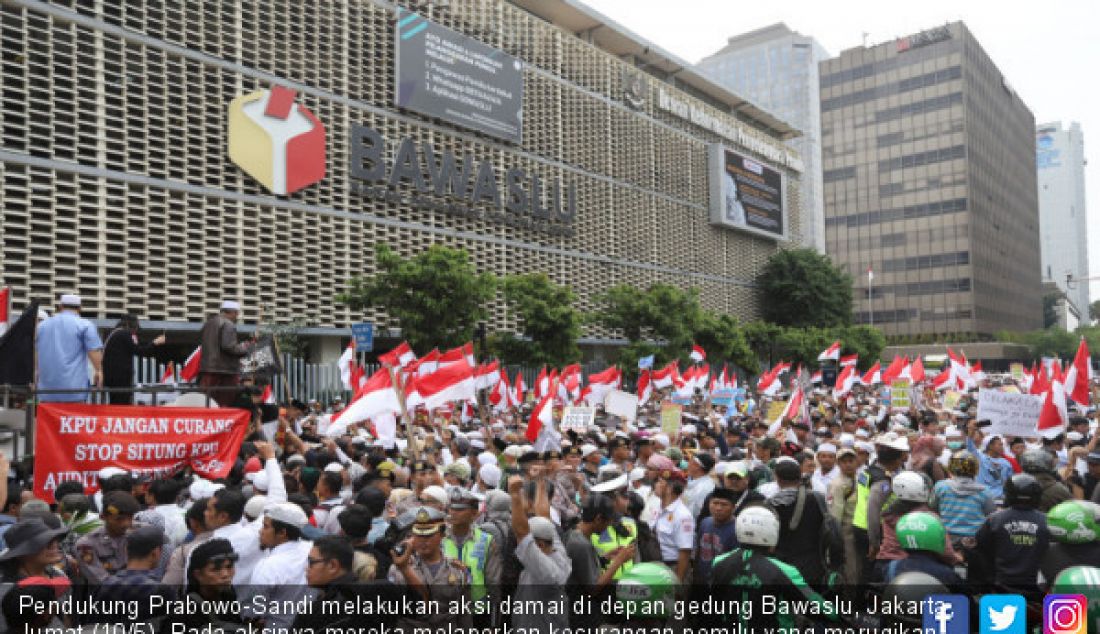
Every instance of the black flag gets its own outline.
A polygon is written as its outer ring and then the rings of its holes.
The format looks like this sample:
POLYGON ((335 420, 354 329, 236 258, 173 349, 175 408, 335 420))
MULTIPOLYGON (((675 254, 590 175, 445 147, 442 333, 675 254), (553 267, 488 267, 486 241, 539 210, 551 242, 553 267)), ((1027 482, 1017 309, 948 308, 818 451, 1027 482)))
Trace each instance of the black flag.
POLYGON ((34 338, 38 312, 38 302, 32 302, 15 322, 0 339, 0 385, 11 385, 24 386, 32 384, 34 380, 34 338))
POLYGON ((282 373, 282 366, 271 334, 261 336, 247 355, 241 359, 241 374, 250 374, 259 379, 264 378, 269 380, 273 375, 282 373))

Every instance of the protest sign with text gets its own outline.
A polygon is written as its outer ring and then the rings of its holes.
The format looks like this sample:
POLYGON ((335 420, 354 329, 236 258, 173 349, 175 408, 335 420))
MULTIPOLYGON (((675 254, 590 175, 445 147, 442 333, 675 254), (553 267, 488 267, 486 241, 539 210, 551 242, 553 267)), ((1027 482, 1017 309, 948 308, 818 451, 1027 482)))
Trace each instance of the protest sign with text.
POLYGON ((993 389, 979 389, 977 420, 988 420, 992 423, 987 433, 993 435, 1035 437, 1039 435, 1037 429, 1043 401, 1042 397, 1034 395, 1008 393, 993 389))
POLYGON ((662 431, 671 437, 678 436, 681 426, 681 420, 683 408, 681 405, 666 401, 661 404, 661 427, 662 431))
POLYGON ((911 404, 910 393, 910 381, 907 379, 900 379, 892 382, 891 387, 891 408, 898 410, 908 410, 911 404))
POLYGON ((593 407, 572 406, 565 407, 561 417, 560 428, 562 432, 573 431, 580 434, 586 433, 590 428, 594 420, 596 409, 593 407))
POLYGON ((93 405, 73 403, 44 403, 39 405, 36 424, 36 449, 34 473, 34 494, 41 499, 53 503, 53 492, 62 481, 75 480, 90 490, 98 489, 98 471, 112 465, 136 474, 148 474, 155 478, 165 477, 188 465, 197 474, 208 479, 224 478, 232 468, 249 425, 250 414, 247 410, 226 408, 183 408, 93 405))

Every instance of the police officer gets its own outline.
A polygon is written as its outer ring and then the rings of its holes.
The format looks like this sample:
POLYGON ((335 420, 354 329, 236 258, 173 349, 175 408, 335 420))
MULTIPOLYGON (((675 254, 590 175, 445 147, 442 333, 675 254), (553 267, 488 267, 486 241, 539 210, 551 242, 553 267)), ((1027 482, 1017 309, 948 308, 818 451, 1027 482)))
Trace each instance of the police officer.
POLYGON ((75 549, 81 573, 88 581, 94 584, 101 583, 110 576, 126 568, 127 562, 127 531, 132 527, 134 515, 141 510, 140 505, 131 493, 123 491, 114 491, 104 496, 102 516, 103 525, 76 541, 75 549))
POLYGON ((448 623, 454 623, 455 628, 471 628, 473 618, 467 613, 456 615, 449 614, 448 607, 452 601, 469 602, 471 598, 470 571, 460 561, 446 557, 443 548, 446 515, 437 509, 421 506, 414 510, 414 523, 411 530, 413 535, 392 552, 393 558, 389 579, 394 584, 407 586, 419 595, 422 600, 432 602, 435 606, 422 615, 402 617, 398 624, 407 631, 415 627, 446 628, 448 623))
MULTIPOLYGON (((609 470, 602 474, 600 483, 592 487, 592 492, 606 495, 613 501, 616 517, 604 531, 591 537, 592 543, 600 557, 603 569, 607 570, 620 550, 636 542, 638 530, 635 520, 627 514, 629 500, 627 496, 628 476, 615 470, 609 470)), ((624 562, 612 578, 618 582, 633 566, 635 562, 631 559, 624 562)))
POLYGON ((443 544, 443 556, 447 559, 461 562, 469 572, 472 600, 481 604, 475 611, 474 623, 480 627, 489 624, 489 593, 499 587, 502 568, 500 546, 489 533, 473 525, 479 514, 479 501, 467 488, 454 487, 450 489, 449 522, 443 544))

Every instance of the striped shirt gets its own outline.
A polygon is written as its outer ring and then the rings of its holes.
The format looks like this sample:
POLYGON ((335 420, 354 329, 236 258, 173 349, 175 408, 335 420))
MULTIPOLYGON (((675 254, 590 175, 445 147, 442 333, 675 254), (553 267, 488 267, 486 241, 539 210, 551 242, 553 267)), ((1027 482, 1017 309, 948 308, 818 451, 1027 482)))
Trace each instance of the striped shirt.
POLYGON ((938 512, 948 533, 953 537, 972 537, 977 533, 985 519, 989 508, 993 506, 992 500, 987 491, 970 479, 962 480, 942 480, 934 486, 931 506, 938 512))

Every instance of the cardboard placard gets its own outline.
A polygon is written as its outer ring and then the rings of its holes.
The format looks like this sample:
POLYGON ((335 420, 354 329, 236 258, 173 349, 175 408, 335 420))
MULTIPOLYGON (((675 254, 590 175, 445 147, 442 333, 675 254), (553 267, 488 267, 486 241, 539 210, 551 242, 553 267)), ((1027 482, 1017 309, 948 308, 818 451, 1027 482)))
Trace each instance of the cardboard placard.
POLYGON ((949 390, 945 392, 943 399, 943 405, 944 409, 951 410, 957 409, 959 402, 963 395, 959 391, 949 390))
POLYGON ((637 395, 619 390, 611 390, 606 396, 604 402, 604 406, 606 413, 620 417, 628 421, 635 421, 637 414, 639 400, 637 395))
POLYGON ((771 421, 777 419, 783 412, 786 408, 787 404, 787 400, 777 400, 769 403, 768 408, 766 411, 765 420, 771 421))
POLYGON ((1025 369, 1023 363, 1011 363, 1010 366, 1010 373, 1014 381, 1022 381, 1024 378, 1025 369))
POLYGON ((911 404, 910 393, 910 381, 906 379, 892 381, 891 388, 891 404, 892 408, 902 410, 908 410, 911 404))
POLYGON ((561 416, 560 429, 563 433, 571 430, 581 434, 586 433, 591 427, 594 421, 596 411, 594 407, 571 406, 565 408, 561 416))
POLYGON ((1041 396, 1008 393, 992 389, 979 389, 978 399, 977 420, 988 420, 992 423, 988 430, 988 434, 999 434, 1007 437, 1014 436, 1033 437, 1038 436, 1038 424, 1043 402, 1041 396))
POLYGON ((683 407, 681 405, 665 401, 661 404, 661 423, 662 431, 671 437, 678 436, 681 426, 681 420, 683 407))

